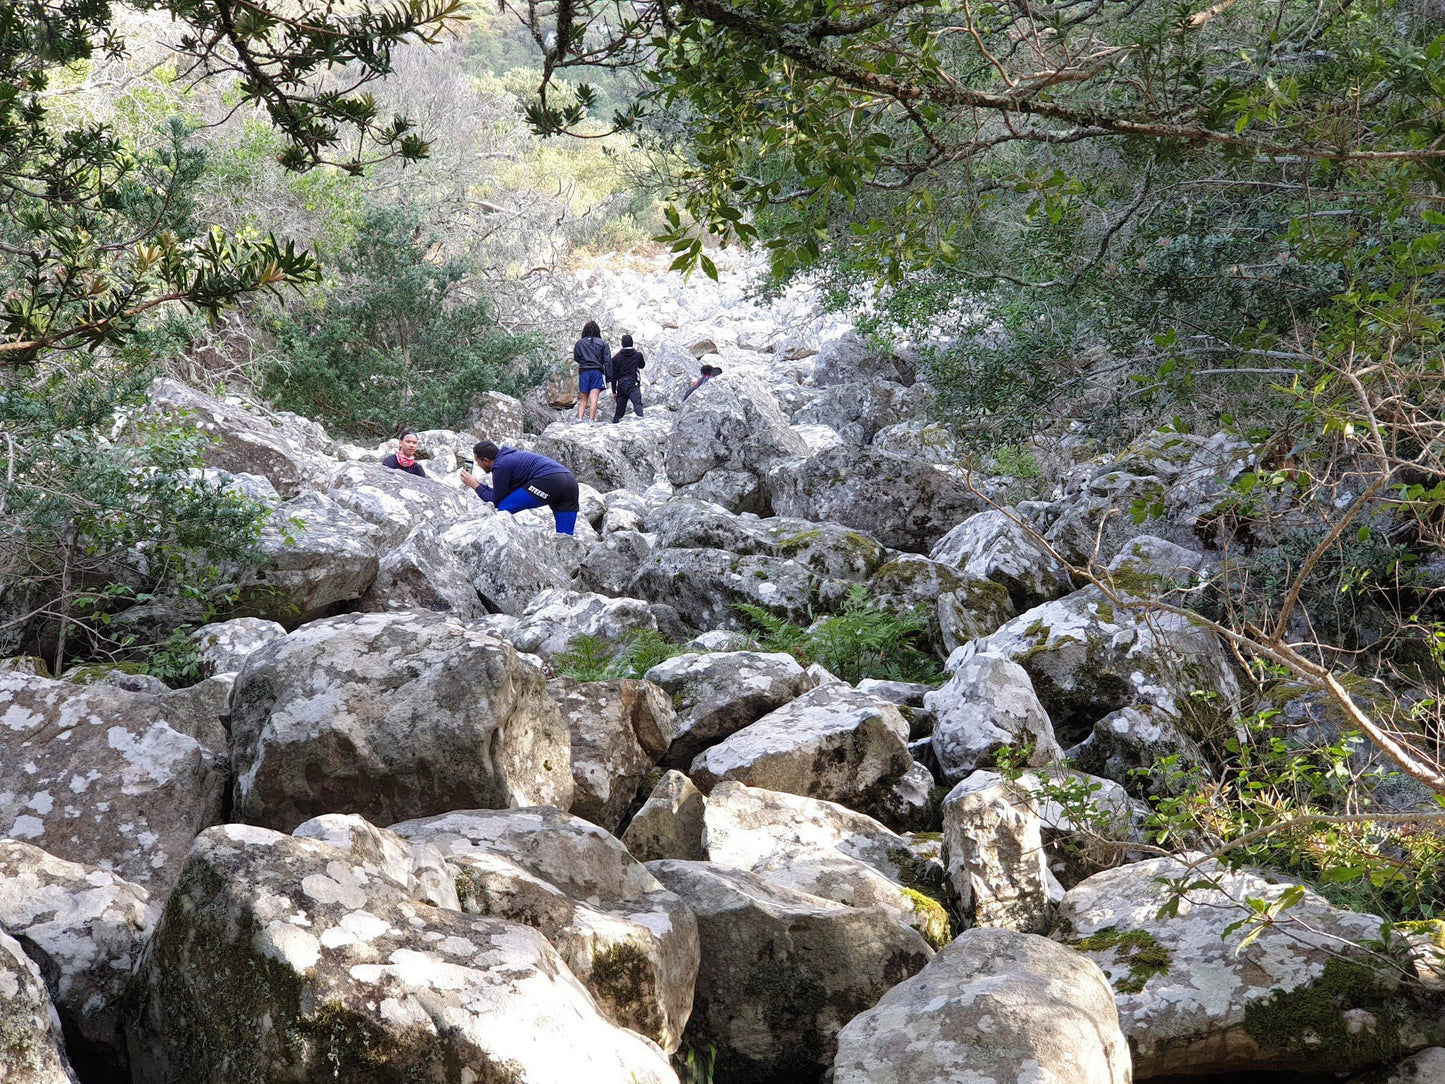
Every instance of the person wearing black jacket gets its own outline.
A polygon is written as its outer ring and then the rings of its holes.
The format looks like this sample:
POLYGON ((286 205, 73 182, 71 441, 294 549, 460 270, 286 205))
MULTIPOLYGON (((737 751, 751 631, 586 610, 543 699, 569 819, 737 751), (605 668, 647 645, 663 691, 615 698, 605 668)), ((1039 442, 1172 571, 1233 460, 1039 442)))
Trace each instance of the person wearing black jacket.
POLYGON ((623 335, 621 339, 622 349, 612 357, 612 364, 608 374, 616 406, 613 423, 619 423, 625 414, 630 401, 637 417, 644 417, 644 412, 640 389, 641 385, 640 370, 645 367, 644 355, 633 347, 633 338, 629 335, 623 335))

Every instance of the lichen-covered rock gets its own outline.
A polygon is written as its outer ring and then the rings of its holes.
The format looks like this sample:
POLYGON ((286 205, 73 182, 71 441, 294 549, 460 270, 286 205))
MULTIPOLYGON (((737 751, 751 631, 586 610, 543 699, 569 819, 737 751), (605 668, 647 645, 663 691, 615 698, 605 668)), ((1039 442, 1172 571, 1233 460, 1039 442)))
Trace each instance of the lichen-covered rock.
POLYGON ((332 607, 361 598, 376 578, 379 565, 378 549, 379 529, 323 493, 306 493, 277 507, 263 528, 258 544, 263 563, 243 576, 242 606, 252 615, 273 619, 291 628, 326 612, 332 607))
POLYGON ((1149 704, 1184 719, 1228 718, 1238 711, 1239 688, 1228 657, 1216 636, 1182 615, 1148 610, 1147 604, 1118 606, 1092 586, 1023 613, 987 637, 961 648, 958 661, 975 654, 992 654, 1015 660, 1026 670, 1063 746, 1068 747, 1087 737, 1098 720, 1124 706, 1149 704))
POLYGON ((753 604, 789 621, 806 622, 817 586, 817 579, 796 562, 783 558, 763 556, 734 556, 731 552, 713 549, 655 549, 642 561, 629 589, 629 595, 672 606, 686 622, 699 629, 740 628, 746 624, 735 608, 741 603, 753 604))
POLYGON ((1439 1041, 1443 1029, 1438 1012, 1417 1007, 1399 991, 1400 973, 1394 962, 1361 945, 1381 937, 1381 919, 1336 908, 1312 891, 1293 888, 1291 882, 1248 871, 1230 872, 1209 861, 1190 867, 1175 859, 1158 858, 1097 873, 1072 889, 1060 904, 1054 937, 1093 958, 1113 984, 1124 1034, 1129 1038, 1136 1076, 1143 1078, 1176 1073, 1207 1075, 1261 1071, 1340 1074, 1357 1071, 1439 1041), (1228 930, 1252 913, 1246 900, 1278 901, 1286 892, 1303 892, 1251 945, 1240 946, 1252 928, 1247 924, 1228 930), (1179 901, 1176 915, 1161 917, 1160 909, 1176 897, 1175 885, 1192 885, 1210 879, 1216 888, 1190 887, 1179 901))
POLYGON ((711 379, 690 396, 679 412, 667 442, 665 462, 668 482, 680 488, 706 483, 712 472, 740 475, 739 483, 721 488, 713 486, 711 499, 728 494, 727 507, 734 511, 768 512, 764 479, 771 468, 783 460, 808 454, 803 440, 790 429, 772 394, 760 380, 733 372, 711 379))
POLYGON ((705 808, 707 859, 717 865, 750 871, 781 885, 850 906, 884 908, 901 924, 918 931, 935 948, 949 940, 949 919, 939 900, 919 890, 942 887, 921 883, 910 841, 872 818, 829 802, 726 782, 713 789, 705 808))
POLYGON ((136 1084, 231 1084, 238 1081, 506 1081, 521 1084, 568 1084, 583 1079, 619 1084, 674 1084, 676 1078, 657 1045, 606 1020, 552 947, 537 931, 503 920, 426 906, 326 843, 233 823, 200 836, 158 927, 137 988, 138 1013, 130 1035, 136 1084))
POLYGON ((237 400, 220 400, 176 380, 162 378, 153 383, 148 392, 148 410, 159 415, 180 416, 217 441, 202 453, 207 466, 237 474, 261 475, 269 480, 283 499, 292 499, 306 489, 322 489, 336 463, 323 455, 319 445, 324 439, 290 418, 245 405, 237 400))
POLYGON ((1131 1084, 1131 1066, 1110 987, 1095 964, 1040 936, 999 929, 968 930, 937 954, 921 972, 888 991, 877 1005, 854 1018, 839 1034, 833 1084, 921 1084, 925 1082, 1029 1082, 1033 1084, 1131 1084))
POLYGON ((804 694, 699 754, 688 773, 705 793, 724 780, 734 780, 751 786, 837 802, 865 812, 880 804, 888 790, 904 776, 913 762, 907 746, 908 725, 894 705, 860 692, 838 681, 804 694))
POLYGON ((560 676, 548 682, 548 691, 557 704, 571 737, 571 760, 574 790, 571 812, 615 833, 645 778, 670 745, 676 718, 670 699, 662 689, 646 681, 626 679, 584 683, 560 676))
POLYGON ((1439 1084, 1445 1080, 1445 1048, 1434 1046, 1420 1051, 1390 1066, 1350 1079, 1348 1084, 1439 1084))
POLYGON ((525 421, 525 409, 522 401, 498 391, 484 391, 473 396, 464 421, 465 428, 470 432, 483 435, 499 444, 513 444, 523 436, 525 421))
POLYGON ((874 377, 860 382, 840 384, 828 388, 791 416, 794 425, 817 424, 828 426, 849 443, 859 445, 872 443, 879 430, 922 416, 929 408, 933 397, 924 386, 916 385, 910 388, 874 377))
POLYGON ((358 813, 376 823, 459 808, 570 803, 572 795, 568 734, 539 670, 519 660, 512 646, 438 614, 401 613, 351 615, 313 622, 251 654, 237 679, 230 706, 235 768, 235 818, 288 830, 307 818, 330 812, 358 813))
POLYGON ((983 577, 1005 586, 1016 607, 1023 610, 1066 594, 1070 589, 1069 573, 1016 513, 1003 509, 988 509, 969 517, 949 531, 933 548, 930 557, 969 574, 983 577))
POLYGON ((657 784, 629 823, 620 840, 633 856, 643 862, 664 859, 699 861, 708 859, 702 840, 707 800, 684 774, 670 769, 657 784))
POLYGON ((884 909, 848 907, 776 885, 759 876, 706 863, 671 861, 650 862, 648 867, 666 887, 678 894, 697 917, 703 955, 688 1038, 696 1047, 717 1049, 715 1079, 740 1084, 779 1080, 809 1084, 820 1081, 833 1061, 838 1030, 858 1013, 872 1006, 886 990, 922 968, 932 953, 918 933, 900 927, 884 909))
POLYGON ((943 831, 947 860, 947 873, 961 911, 976 926, 1000 927, 1027 932, 1047 932, 1053 912, 1050 900, 1051 882, 1043 845, 1041 820, 1029 793, 993 772, 978 771, 954 787, 943 801, 943 831))
POLYGON ((377 827, 356 814, 325 814, 299 824, 292 834, 299 838, 319 840, 344 853, 353 866, 371 876, 385 878, 404 890, 413 899, 433 906, 461 910, 455 874, 438 848, 429 842, 406 840, 388 829, 377 827))
MULTIPOLYGON (((563 422, 549 425, 535 443, 534 450, 566 465, 580 481, 603 491, 618 489, 645 490, 664 470, 665 448, 673 422, 664 410, 649 410, 645 417, 636 420, 629 412, 627 425, 576 425, 563 422)), ((644 390, 644 407, 652 407, 647 401, 644 390)))
POLYGON ((30 843, 60 858, 103 867, 162 896, 171 887, 195 834, 221 819, 228 764, 226 733, 220 721, 228 683, 219 678, 163 695, 129 692, 105 686, 82 686, 11 672, 0 672, 0 836, 30 843))
POLYGON ((687 766, 698 753, 810 690, 813 684, 802 667, 791 655, 780 653, 726 651, 701 654, 688 653, 667 659, 648 670, 644 679, 661 687, 672 699, 677 711, 675 735, 664 763, 674 766, 687 766))
POLYGON ((245 617, 205 625, 190 637, 197 648, 200 665, 205 676, 237 671, 250 653, 269 641, 286 635, 286 630, 279 622, 245 617))
POLYGON ((444 542, 443 535, 449 524, 425 522, 413 529, 400 544, 381 559, 376 577, 362 601, 362 609, 368 612, 423 610, 453 614, 462 619, 478 619, 488 612, 483 597, 473 584, 472 574, 444 542))
MULTIPOLYGON (((0 927, 15 937, 29 957, 39 964, 53 1002, 65 1024, 71 1058, 81 1071, 98 1077, 125 1074, 127 1061, 122 1023, 122 999, 132 971, 152 931, 159 909, 145 889, 99 867, 65 861, 27 844, 0 839, 0 927)), ((5 1068, 6 1026, 0 1021, 0 1070, 5 1068)))
POLYGON ((963 458, 953 434, 946 425, 925 419, 902 422, 884 427, 875 434, 871 443, 880 449, 939 464, 958 462, 963 458))
POLYGON ((408 472, 387 468, 376 462, 353 462, 338 468, 331 480, 328 498, 372 525, 378 548, 383 553, 398 545, 419 524, 427 522, 451 523, 480 513, 481 502, 467 489, 442 484, 439 478, 422 478, 408 472))
POLYGON ((677 896, 667 890, 608 833, 582 819, 548 808, 497 811, 463 811, 393 825, 393 830, 406 838, 436 844, 457 869, 464 910, 512 919, 540 929, 611 1020, 651 1038, 669 1051, 677 1050, 690 1013, 699 962, 698 932, 694 918, 677 896))
POLYGON ((15 940, 0 929, 0 1079, 17 1084, 77 1084, 64 1048, 61 1023, 38 969, 15 940))
POLYGON ((964 661, 941 688, 925 695, 924 706, 934 716, 933 750, 946 781, 956 783, 978 768, 991 766, 1000 748, 1030 746, 1029 765, 1038 766, 1058 761, 1062 754, 1048 716, 1034 692, 1028 673, 1018 664, 998 656, 978 654, 964 661))
POLYGON ((1179 583, 1189 584, 1195 581, 1206 562, 1204 555, 1165 539, 1150 535, 1139 535, 1129 540, 1112 559, 1107 568, 1117 584, 1137 591, 1138 581, 1142 580, 1158 588, 1179 583))
POLYGON ((492 611, 520 616, 537 593, 552 588, 571 588, 583 547, 581 539, 555 533, 549 514, 546 523, 498 512, 454 525, 442 535, 442 542, 469 573, 472 585, 492 611))
POLYGON ((903 554, 878 569, 868 586, 868 601, 871 606, 899 611, 921 608, 929 617, 928 638, 929 646, 944 657, 962 644, 989 634, 1016 614, 1006 588, 990 580, 962 573, 948 565, 933 561, 916 554, 903 554))
POLYGON ((982 507, 982 499, 969 489, 961 473, 942 469, 931 463, 867 446, 849 446, 829 450, 778 465, 768 476, 768 491, 775 514, 822 522, 834 522, 864 531, 890 548, 925 554, 950 528, 982 507))
POLYGON ((1095 724, 1091 734, 1071 751, 1071 760, 1082 770, 1117 782, 1137 797, 1178 794, 1194 788, 1213 774, 1198 743, 1181 732, 1179 717, 1157 707, 1147 705, 1127 706, 1105 716, 1095 724), (1162 767, 1167 758, 1173 758, 1169 770, 1162 767))
POLYGON ((870 347, 856 332, 848 331, 840 336, 821 343, 813 361, 814 382, 820 387, 855 384, 885 380, 911 386, 917 378, 916 367, 912 361, 896 353, 879 351, 870 347))
POLYGON ((616 598, 554 587, 534 596, 507 638, 520 650, 549 660, 567 650, 574 640, 586 636, 606 641, 615 646, 622 646, 642 631, 657 631, 657 621, 648 603, 636 598, 616 598))

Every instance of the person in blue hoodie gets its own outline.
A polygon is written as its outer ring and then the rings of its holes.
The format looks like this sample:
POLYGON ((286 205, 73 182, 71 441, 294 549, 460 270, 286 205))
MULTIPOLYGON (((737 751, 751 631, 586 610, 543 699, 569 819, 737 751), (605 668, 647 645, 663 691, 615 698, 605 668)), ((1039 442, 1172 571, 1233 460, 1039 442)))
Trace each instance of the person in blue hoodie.
POLYGON ((464 468, 460 476, 463 483, 475 490, 479 498, 490 501, 501 511, 511 513, 547 505, 553 513, 557 534, 574 535, 577 515, 580 509, 578 482, 568 468, 549 457, 483 440, 474 445, 474 459, 481 470, 492 475, 490 487, 464 468))
POLYGON ((610 345, 601 338, 599 327, 595 321, 589 321, 582 327, 582 336, 574 346, 574 361, 579 367, 579 393, 577 421, 581 422, 586 412, 588 422, 595 422, 598 408, 598 400, 612 366, 612 355, 610 345))

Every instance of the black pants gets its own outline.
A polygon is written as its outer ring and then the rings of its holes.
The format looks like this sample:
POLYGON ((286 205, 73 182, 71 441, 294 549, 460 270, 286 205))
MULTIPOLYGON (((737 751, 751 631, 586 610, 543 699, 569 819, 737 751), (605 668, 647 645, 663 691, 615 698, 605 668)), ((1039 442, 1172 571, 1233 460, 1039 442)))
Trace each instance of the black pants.
POLYGON ((625 415, 628 403, 631 402, 637 417, 643 417, 644 413, 640 390, 640 383, 633 381, 627 381, 617 385, 615 391, 616 405, 613 423, 620 422, 625 415))

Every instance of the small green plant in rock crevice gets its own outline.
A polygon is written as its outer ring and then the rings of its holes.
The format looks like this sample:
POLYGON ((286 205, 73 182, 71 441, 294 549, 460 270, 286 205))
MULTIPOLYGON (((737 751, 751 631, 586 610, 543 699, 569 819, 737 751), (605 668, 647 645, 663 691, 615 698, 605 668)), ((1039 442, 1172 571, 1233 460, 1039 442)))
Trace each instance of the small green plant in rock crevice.
POLYGON ((820 619, 804 628, 753 604, 739 604, 736 608, 755 628, 754 639, 761 650, 791 653, 804 667, 816 662, 843 680, 853 683, 868 678, 937 684, 942 676, 938 660, 923 647, 928 629, 928 617, 921 607, 903 613, 869 605, 866 587, 856 584, 849 592, 840 613, 820 619))
POLYGON ((567 649, 553 658, 553 668, 556 674, 582 682, 589 682, 625 678, 640 678, 655 665, 683 652, 684 648, 655 630, 641 630, 620 647, 604 637, 584 634, 571 640, 567 649))

